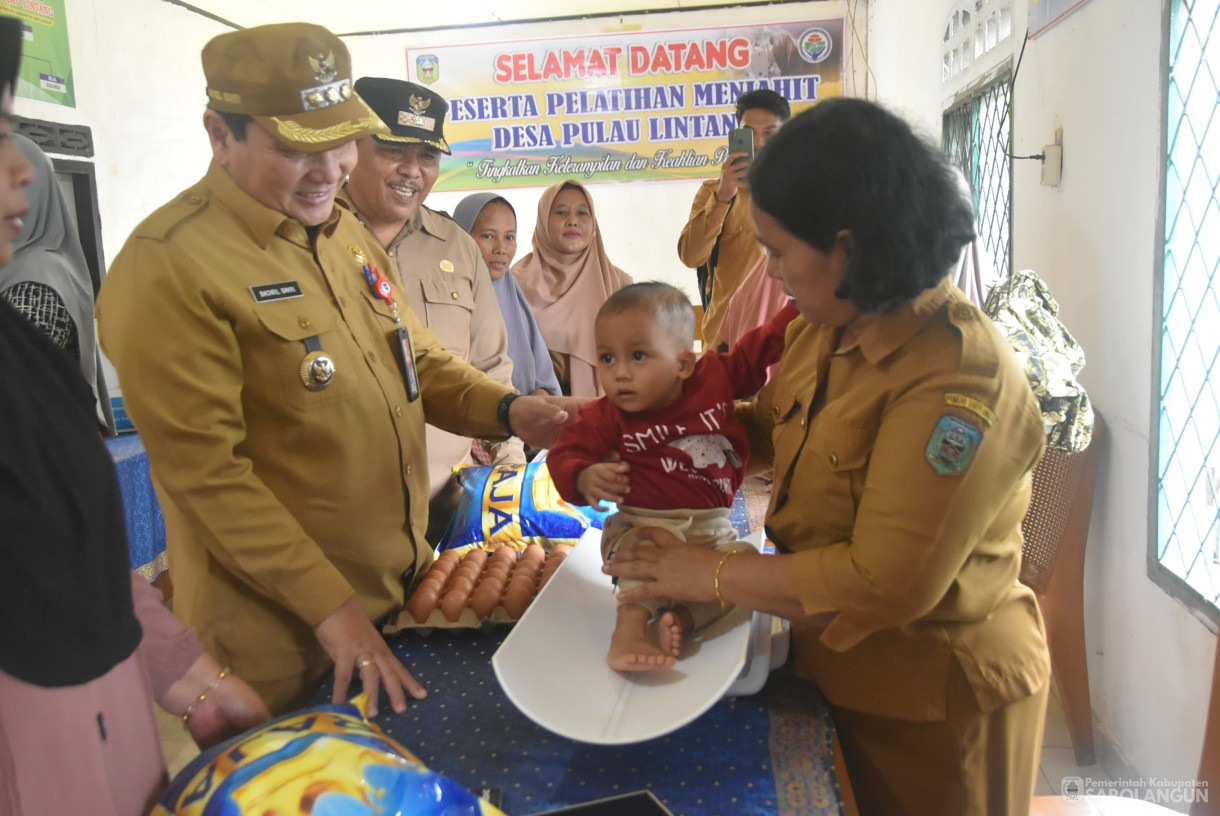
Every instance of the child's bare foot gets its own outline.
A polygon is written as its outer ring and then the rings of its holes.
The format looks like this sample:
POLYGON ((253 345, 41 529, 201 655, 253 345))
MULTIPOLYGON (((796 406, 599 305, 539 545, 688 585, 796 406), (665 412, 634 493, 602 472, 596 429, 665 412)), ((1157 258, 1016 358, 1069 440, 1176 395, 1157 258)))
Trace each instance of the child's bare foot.
MULTIPOLYGON (((658 639, 661 623, 654 627, 648 625, 650 614, 646 608, 635 604, 624 604, 618 607, 617 620, 606 661, 611 668, 621 671, 645 671, 662 668, 672 668, 675 663, 677 650, 669 651, 668 645, 664 650, 658 639)), ((665 629, 676 628, 676 621, 669 612, 663 618, 670 618, 670 623, 665 629)), ((681 644, 681 629, 676 632, 678 648, 681 644)), ((672 636, 666 634, 666 643, 672 642, 672 636)))
POLYGON ((680 655, 684 628, 682 624, 672 611, 666 611, 658 621, 655 628, 659 648, 676 658, 680 655))

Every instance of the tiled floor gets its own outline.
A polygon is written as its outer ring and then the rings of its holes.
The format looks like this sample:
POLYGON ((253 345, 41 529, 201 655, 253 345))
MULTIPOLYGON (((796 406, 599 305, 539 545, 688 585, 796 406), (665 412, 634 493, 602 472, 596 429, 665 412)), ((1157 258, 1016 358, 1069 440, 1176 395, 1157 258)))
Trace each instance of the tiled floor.
MULTIPOLYGON (((1036 795, 1061 795, 1060 787, 1062 779, 1070 776, 1097 779, 1108 779, 1107 774, 1100 765, 1080 766, 1076 765, 1063 711, 1057 695, 1052 691, 1048 704, 1048 710, 1036 795)), ((171 775, 175 774, 198 754, 198 750, 178 718, 168 714, 158 709, 164 751, 171 775)))
POLYGON ((1064 777, 1086 777, 1095 780, 1104 780, 1110 778, 1100 764, 1077 767, 1061 703, 1052 684, 1052 691, 1049 700, 1037 786, 1035 795, 1062 795, 1061 784, 1064 777))

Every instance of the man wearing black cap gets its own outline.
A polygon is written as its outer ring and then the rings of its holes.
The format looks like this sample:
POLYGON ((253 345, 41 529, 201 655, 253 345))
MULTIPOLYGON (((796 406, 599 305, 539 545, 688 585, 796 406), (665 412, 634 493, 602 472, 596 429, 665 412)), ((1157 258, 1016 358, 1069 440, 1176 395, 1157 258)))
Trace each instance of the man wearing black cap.
MULTIPOLYGON (((443 132, 447 103, 441 96, 421 85, 397 79, 365 77, 356 81, 355 90, 389 127, 389 133, 375 133, 357 142, 358 162, 338 200, 350 207, 393 258, 408 302, 418 317, 456 354, 497 381, 511 386, 512 367, 504 321, 481 253, 470 235, 448 216, 423 206, 439 174, 441 154, 451 154, 443 132)), ((432 496, 428 541, 437 542, 454 510, 457 494, 454 466, 473 463, 471 439, 429 425, 426 435, 432 496)), ((515 438, 489 445, 494 464, 520 464, 526 462, 521 441, 515 438)))
POLYGON ((206 177, 138 225, 109 271, 97 305, 100 337, 122 380, 125 403, 145 443, 165 517, 177 615, 195 628, 207 647, 255 687, 276 714, 305 703, 333 663, 336 702, 344 698, 354 671, 370 692, 384 685, 396 711, 405 710, 404 690, 420 698, 425 691, 391 652, 372 623, 404 605, 405 585, 433 559, 426 530, 424 421, 474 435, 550 436, 568 416, 561 403, 516 395, 450 353, 410 310, 382 249, 334 198, 356 160, 355 139, 388 129, 352 88, 350 58, 343 42, 321 26, 287 23, 235 31, 212 39, 201 54, 210 104, 203 118, 214 156, 206 177))

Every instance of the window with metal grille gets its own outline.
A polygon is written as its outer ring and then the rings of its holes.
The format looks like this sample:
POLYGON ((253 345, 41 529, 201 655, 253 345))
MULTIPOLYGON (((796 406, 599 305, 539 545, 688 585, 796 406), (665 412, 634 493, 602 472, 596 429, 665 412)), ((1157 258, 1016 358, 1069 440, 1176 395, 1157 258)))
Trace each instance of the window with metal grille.
POLYGON ((1160 326, 1158 375, 1159 413, 1154 430, 1156 451, 1155 540, 1150 558, 1152 579, 1220 621, 1220 512, 1217 505, 1217 467, 1220 463, 1220 281, 1216 279, 1220 260, 1220 203, 1216 194, 1220 178, 1220 22, 1220 0, 1173 0, 1169 9, 1166 88, 1163 238, 1158 304, 1160 326))
POLYGON ((942 131, 943 146, 948 156, 962 171, 971 186, 976 216, 976 229, 980 238, 980 250, 987 253, 999 279, 1006 278, 1011 267, 1011 163, 1009 153, 1011 127, 1008 74, 1003 74, 971 93, 943 114, 942 131))

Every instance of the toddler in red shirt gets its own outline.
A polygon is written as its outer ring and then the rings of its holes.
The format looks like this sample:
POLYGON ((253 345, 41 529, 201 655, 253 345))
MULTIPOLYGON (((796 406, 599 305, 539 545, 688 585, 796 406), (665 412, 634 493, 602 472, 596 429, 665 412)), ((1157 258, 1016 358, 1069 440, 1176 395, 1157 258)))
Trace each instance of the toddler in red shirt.
MULTIPOLYGON (((730 351, 694 355, 695 312, 683 292, 667 283, 651 282, 630 285, 611 295, 596 317, 597 376, 606 395, 583 406, 576 421, 565 427, 547 457, 550 474, 564 500, 598 506, 605 500, 620 505, 603 527, 602 550, 604 559, 642 539, 635 529, 660 525, 684 540, 728 551, 742 547, 729 518, 729 509, 743 479, 748 452, 747 434, 734 412, 734 400, 753 397, 766 382, 767 370, 782 354, 786 326, 798 313, 790 301, 767 323, 745 334, 730 351)), ((678 604, 665 598, 620 604, 607 660, 612 669, 634 671, 673 667, 685 633, 704 626, 728 610, 718 603, 678 604)), ((633 582, 623 579, 619 588, 628 589, 633 582)))

